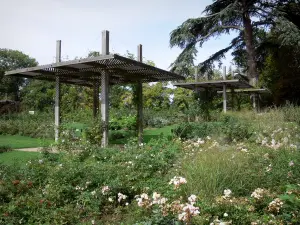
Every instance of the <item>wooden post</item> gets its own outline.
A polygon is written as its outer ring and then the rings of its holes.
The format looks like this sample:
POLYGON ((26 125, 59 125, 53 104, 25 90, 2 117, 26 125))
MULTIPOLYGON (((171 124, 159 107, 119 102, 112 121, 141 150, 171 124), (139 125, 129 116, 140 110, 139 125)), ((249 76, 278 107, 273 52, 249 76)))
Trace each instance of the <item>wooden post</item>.
MULTIPOLYGON (((226 113, 227 111, 227 94, 226 92, 227 90, 225 82, 223 85, 223 112, 226 113)), ((226 80, 226 66, 224 66, 223 69, 223 80, 226 80)))
POLYGON ((234 111, 235 102, 234 101, 234 97, 235 93, 234 88, 231 88, 231 102, 232 100, 231 106, 232 104, 232 109, 230 110, 234 111))
MULTIPOLYGON (((60 77, 58 76, 56 76, 55 81, 55 118, 55 141, 57 142, 59 138, 59 134, 60 118, 60 77)), ((56 45, 56 63, 62 62, 61 61, 61 40, 57 40, 56 45)))
POLYGON ((257 107, 256 100, 256 93, 253 93, 252 97, 253 99, 252 98, 253 103, 253 107, 254 111, 258 112, 257 111, 257 107))
MULTIPOLYGON (((195 67, 195 81, 198 82, 199 82, 199 78, 198 69, 199 68, 195 67)), ((197 98, 200 96, 200 88, 196 86, 195 89, 195 91, 197 98)), ((199 117, 197 114, 195 117, 195 121, 198 122, 199 121, 199 117)))
POLYGON ((260 106, 260 102, 261 96, 258 92, 257 97, 257 112, 260 113, 260 108, 261 110, 260 106))
POLYGON ((94 78, 96 79, 93 87, 93 115, 94 119, 96 119, 98 115, 99 109, 99 81, 98 77, 94 78))
MULTIPOLYGON (((198 69, 199 68, 195 67, 195 72, 194 70, 195 74, 195 82, 199 82, 199 78, 198 69)), ((196 86, 195 90, 197 94, 199 93, 200 89, 196 86)))
MULTIPOLYGON (((235 93, 234 88, 231 88, 231 92, 232 104, 232 111, 234 111, 235 101, 235 93)), ((232 70, 231 69, 232 79, 234 79, 234 71, 232 70)))
MULTIPOLYGON (((103 147, 107 147, 108 143, 108 132, 109 126, 108 128, 109 118, 109 76, 108 72, 104 71, 104 72, 101 76, 101 117, 103 129, 102 146, 103 147)), ((102 32, 102 55, 108 55, 109 53, 109 31, 105 30, 103 31, 102 32)))
MULTIPOLYGON (((143 89, 142 82, 140 79, 137 84, 137 120, 138 138, 138 143, 139 145, 143 143, 143 89)), ((142 62, 142 46, 140 43, 137 48, 137 61, 142 62)))
POLYGON ((195 67, 195 82, 199 82, 199 78, 198 69, 199 68, 195 67))

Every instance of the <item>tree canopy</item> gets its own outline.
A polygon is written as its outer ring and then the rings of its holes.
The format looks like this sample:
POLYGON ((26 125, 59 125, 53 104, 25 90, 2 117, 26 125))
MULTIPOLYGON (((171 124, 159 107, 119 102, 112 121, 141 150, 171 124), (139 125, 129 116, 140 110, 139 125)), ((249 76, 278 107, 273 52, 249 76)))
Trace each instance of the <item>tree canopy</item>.
POLYGON ((202 62, 197 65, 202 73, 213 67, 215 62, 221 63, 227 52, 232 51, 233 56, 240 60, 243 55, 246 62, 246 69, 250 78, 254 78, 256 84, 259 75, 257 64, 258 58, 257 49, 264 38, 266 38, 264 31, 275 27, 279 30, 283 31, 279 37, 282 43, 295 41, 298 43, 299 36, 297 34, 299 28, 289 21, 287 14, 286 6, 292 4, 298 4, 298 1, 284 0, 274 0, 270 1, 262 0, 214 0, 212 4, 208 5, 203 12, 204 15, 198 18, 190 18, 170 33, 170 43, 171 47, 177 46, 184 50, 182 52, 171 66, 173 71, 177 71, 188 76, 189 71, 187 69, 189 66, 194 65, 195 56, 197 55, 199 46, 201 48, 206 42, 213 38, 228 34, 233 34, 235 35, 230 44, 225 48, 219 50, 202 62), (297 30, 294 34, 293 30, 297 30), (292 32, 293 36, 290 35, 292 32))
POLYGON ((19 101, 20 95, 20 87, 24 84, 25 80, 24 78, 9 77, 5 77, 4 75, 5 71, 23 68, 36 66, 38 64, 36 60, 23 53, 20 51, 8 49, 0 49, 0 96, 1 98, 5 97, 6 98, 10 97, 14 100, 19 101))

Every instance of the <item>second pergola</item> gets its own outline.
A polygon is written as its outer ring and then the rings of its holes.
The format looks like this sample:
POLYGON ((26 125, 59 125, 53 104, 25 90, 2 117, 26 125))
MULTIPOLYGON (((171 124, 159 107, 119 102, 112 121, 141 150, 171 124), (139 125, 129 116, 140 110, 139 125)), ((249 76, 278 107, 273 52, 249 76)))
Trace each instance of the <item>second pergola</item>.
POLYGON ((235 91, 235 90, 239 89, 254 88, 247 81, 240 79, 236 79, 226 80, 226 68, 224 65, 223 70, 223 80, 215 80, 199 81, 183 83, 178 83, 174 84, 175 86, 187 89, 193 90, 197 92, 203 91, 209 89, 211 89, 220 93, 223 93, 223 112, 225 112, 226 114, 227 108, 227 95, 228 89, 230 90, 232 95, 234 95, 235 91))
POLYGON ((109 54, 109 32, 105 30, 102 33, 102 51, 100 56, 76 60, 61 62, 61 41, 57 41, 56 50, 56 63, 6 72, 5 75, 10 76, 21 77, 55 82, 55 140, 57 141, 59 137, 60 115, 60 105, 61 93, 60 88, 62 83, 86 86, 94 89, 94 97, 93 111, 95 118, 98 114, 99 108, 99 87, 101 84, 101 118, 103 125, 103 131, 102 146, 105 147, 108 145, 109 116, 109 89, 110 85, 121 84, 137 84, 138 100, 138 138, 140 143, 142 142, 143 124, 143 104, 142 83, 147 82, 154 82, 178 80, 184 80, 183 76, 142 63, 142 45, 138 45, 137 57, 137 61, 115 54, 109 54))

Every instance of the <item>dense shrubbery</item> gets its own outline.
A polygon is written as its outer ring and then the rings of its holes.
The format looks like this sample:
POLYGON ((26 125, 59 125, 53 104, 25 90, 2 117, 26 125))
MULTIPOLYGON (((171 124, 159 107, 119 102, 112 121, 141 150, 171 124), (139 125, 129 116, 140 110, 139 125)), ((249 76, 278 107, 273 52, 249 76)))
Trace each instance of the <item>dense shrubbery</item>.
POLYGON ((12 148, 9 146, 4 145, 0 145, 0 153, 2 153, 12 151, 12 148))
MULTIPOLYGON (((60 223, 77 224, 206 224, 297 224, 299 220, 300 200, 300 164, 299 137, 300 128, 294 119, 287 123, 284 110, 280 109, 264 114, 245 113, 241 114, 229 113, 223 116, 216 122, 180 124, 173 132, 184 140, 176 139, 172 140, 162 139, 153 140, 149 143, 139 146, 132 139, 122 149, 102 149, 91 144, 90 140, 66 135, 58 147, 61 151, 58 155, 45 152, 40 159, 33 160, 20 168, 13 166, 0 166, 0 221, 5 224, 23 223, 32 224, 38 223, 43 224, 60 223)), ((123 135, 121 130, 114 134, 119 138, 123 135)), ((91 132, 91 136, 97 136, 97 129, 95 133, 91 132)))
POLYGON ((186 115, 184 115, 176 110, 173 109, 167 110, 158 111, 150 110, 149 109, 144 111, 144 125, 147 127, 153 127, 158 128, 170 125, 179 123, 185 120, 186 115))
POLYGON ((33 137, 44 138, 54 138, 54 121, 53 114, 49 113, 40 113, 33 115, 26 113, 16 114, 1 116, 0 123, 0 133, 1 135, 5 134, 16 135, 16 134, 21 135, 33 137))
POLYGON ((105 219, 106 215, 114 213, 114 210, 128 210, 128 204, 134 201, 135 195, 139 194, 147 187, 148 191, 159 190, 164 187, 167 180, 161 178, 166 175, 173 164, 179 150, 179 144, 175 142, 170 142, 165 139, 161 139, 157 142, 152 142, 143 147, 138 147, 134 145, 127 145, 124 150, 114 149, 103 149, 90 145, 77 145, 77 153, 47 154, 39 159, 28 162, 21 170, 11 167, 1 166, 0 189, 0 207, 1 223, 6 224, 13 224, 18 223, 33 224, 38 223, 47 224, 55 221, 59 224, 90 224, 93 219, 98 225, 100 218, 105 219), (119 201, 118 192, 125 196, 119 201))
POLYGON ((219 136, 225 139, 227 142, 235 140, 237 141, 250 138, 252 133, 250 124, 244 121, 239 120, 233 116, 223 115, 219 121, 215 122, 200 122, 182 123, 177 126, 173 129, 173 134, 176 136, 184 139, 201 138, 208 136, 219 136))
POLYGON ((109 129, 112 130, 119 130, 123 129, 128 130, 135 130, 136 128, 136 116, 132 116, 128 115, 130 116, 113 117, 110 119, 109 124, 109 129))
POLYGON ((183 139, 203 138, 209 135, 216 135, 220 133, 221 128, 224 124, 221 122, 191 122, 189 123, 182 123, 175 127, 172 131, 174 135, 183 139))

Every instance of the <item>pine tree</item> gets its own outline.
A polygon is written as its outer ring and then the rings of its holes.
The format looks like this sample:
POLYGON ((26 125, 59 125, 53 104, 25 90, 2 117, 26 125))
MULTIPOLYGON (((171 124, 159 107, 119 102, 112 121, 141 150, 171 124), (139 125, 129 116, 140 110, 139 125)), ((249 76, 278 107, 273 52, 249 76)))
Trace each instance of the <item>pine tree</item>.
POLYGON ((232 40, 229 46, 216 52, 206 60, 198 65, 201 70, 205 71, 213 67, 214 62, 221 62, 221 59, 225 57, 225 53, 232 50, 234 53, 244 48, 247 54, 247 68, 249 78, 253 78, 256 84, 258 76, 254 38, 259 31, 263 28, 272 26, 275 22, 275 19, 279 17, 279 14, 276 14, 277 10, 279 4, 284 4, 283 1, 275 0, 271 1, 263 0, 214 0, 212 4, 208 5, 203 12, 204 16, 197 18, 189 19, 177 28, 171 32, 170 39, 170 43, 171 47, 177 46, 184 50, 182 52, 172 65, 172 70, 186 75, 188 71, 184 69, 193 64, 193 62, 197 53, 197 44, 201 48, 205 42, 214 37, 235 32, 237 35, 232 40))

